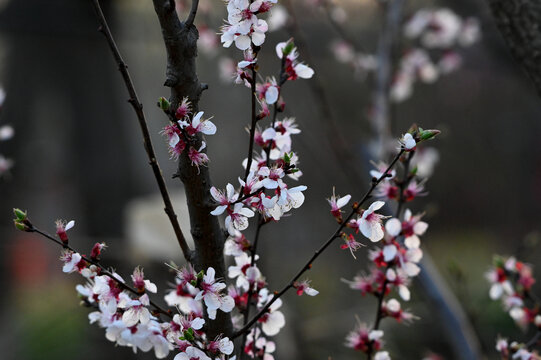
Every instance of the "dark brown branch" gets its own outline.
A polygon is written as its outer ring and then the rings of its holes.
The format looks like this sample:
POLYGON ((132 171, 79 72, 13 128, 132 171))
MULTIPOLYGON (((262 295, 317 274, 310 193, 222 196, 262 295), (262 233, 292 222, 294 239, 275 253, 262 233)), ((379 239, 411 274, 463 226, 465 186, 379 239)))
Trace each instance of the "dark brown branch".
MULTIPOLYGON (((408 185, 412 178, 409 173, 409 169, 411 160, 415 153, 415 150, 408 153, 406 161, 404 166, 404 170, 403 179, 398 183, 399 191, 399 195, 397 208, 394 217, 400 220, 402 213, 403 205, 405 202, 404 193, 403 195, 404 190, 408 185)), ((374 324, 373 330, 378 330, 382 319, 383 319, 383 313, 382 309, 383 305, 383 300, 385 296, 388 283, 388 279, 386 277, 382 286, 381 292, 377 296, 377 302, 376 318, 374 324)), ((369 349, 367 353, 367 358, 370 359, 374 350, 373 345, 371 341, 369 349)), ((389 266, 387 266, 384 273, 386 274, 389 266)))
POLYGON ((541 4, 539 1, 527 0, 488 0, 497 26, 506 42, 513 56, 521 65, 535 85, 538 95, 541 96, 541 26, 541 4))
POLYGON ((170 198, 161 170, 156 158, 147 124, 143 110, 143 106, 140 102, 128 71, 127 66, 123 60, 115 42, 103 13, 98 0, 92 0, 93 5, 100 24, 99 31, 103 33, 107 40, 108 44, 122 76, 130 97, 129 102, 132 106, 137 116, 143 137, 144 147, 146 151, 148 158, 165 205, 164 209, 173 227, 178 242, 181 248, 184 258, 189 262, 191 261, 192 253, 183 234, 172 204, 170 198))
MULTIPOLYGON (((206 166, 199 169, 192 165, 186 151, 179 157, 178 176, 184 185, 187 198, 187 203, 190 216, 191 232, 195 244, 194 265, 197 270, 205 270, 212 266, 215 270, 217 278, 226 278, 225 264, 223 254, 225 234, 219 223, 218 218, 210 214, 215 205, 209 192, 212 185, 209 170, 206 166)), ((155 11, 159 20, 167 54, 167 65, 165 86, 172 88, 170 102, 175 109, 185 96, 191 103, 194 114, 198 111, 198 103, 202 92, 206 86, 199 81, 196 70, 197 44, 198 32, 195 26, 180 21, 175 9, 174 2, 167 0, 153 0, 155 11)), ((207 333, 211 339, 221 334, 228 336, 232 333, 232 325, 230 313, 218 312, 216 320, 205 322, 208 326, 207 333)), ((202 135, 198 134, 196 140, 198 144, 202 141, 202 135)))
POLYGON ((192 26, 194 22, 197 12, 199 1, 200 0, 192 0, 192 4, 190 12, 188 17, 185 21, 185 25, 188 27, 192 26))
MULTIPOLYGON (((246 183, 250 170, 253 159, 253 151, 255 139, 255 133, 257 120, 256 107, 256 85, 257 75, 256 64, 252 64, 252 78, 250 82, 251 100, 251 124, 249 136, 250 136, 249 143, 248 155, 244 178, 244 182, 246 183)), ((256 58, 257 52, 255 49, 253 57, 256 58)))
POLYGON ((369 199, 373 191, 382 180, 387 177, 388 172, 390 171, 402 155, 405 149, 401 149, 389 166, 383 173, 381 177, 377 179, 374 178, 370 187, 360 201, 354 205, 351 211, 335 231, 320 247, 296 274, 279 292, 275 292, 272 298, 247 324, 242 328, 233 334, 232 338, 235 338, 247 332, 256 321, 267 312, 271 305, 289 290, 294 287, 295 282, 307 271, 311 268, 313 263, 329 246, 336 238, 340 237, 342 231, 349 221, 358 211, 365 201, 369 199))
MULTIPOLYGON (((141 296, 143 294, 121 281, 97 261, 88 258, 83 255, 68 245, 60 241, 54 237, 30 224, 27 231, 37 233, 46 238, 52 241, 63 248, 79 254, 83 260, 90 264, 97 266, 100 269, 100 273, 108 276, 118 284, 121 288, 130 292, 137 296, 141 296)), ((150 305, 152 305, 156 310, 158 312, 171 318, 172 318, 171 312, 163 309, 157 305, 152 301, 150 301, 150 305)))
POLYGON ((538 330, 536 333, 526 344, 527 349, 530 351, 536 346, 538 345, 541 340, 541 331, 538 330))

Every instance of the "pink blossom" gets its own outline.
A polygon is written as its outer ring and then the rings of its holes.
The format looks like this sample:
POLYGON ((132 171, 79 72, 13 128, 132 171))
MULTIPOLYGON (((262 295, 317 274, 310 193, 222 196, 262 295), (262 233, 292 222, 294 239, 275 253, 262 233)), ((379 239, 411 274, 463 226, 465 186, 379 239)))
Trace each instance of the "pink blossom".
POLYGON ((142 269, 138 267, 137 266, 134 270, 133 274, 131 276, 133 283, 135 287, 138 291, 142 292, 146 290, 150 292, 155 293, 157 292, 157 288, 155 284, 150 281, 151 280, 144 279, 144 273, 142 269))
POLYGON ((186 121, 181 120, 177 123, 184 129, 189 136, 193 136, 200 132, 206 135, 214 135, 216 132, 216 127, 209 119, 205 119, 201 120, 202 116, 203 116, 204 112, 200 111, 193 117, 190 123, 186 121))
POLYGON ((302 280, 304 281, 294 283, 294 287, 296 288, 296 292, 298 296, 305 294, 310 296, 314 296, 320 293, 316 290, 311 287, 310 286, 310 281, 308 280, 302 280))
POLYGON ((56 233, 59 238, 64 244, 68 244, 68 237, 66 231, 74 227, 75 223, 74 219, 66 223, 66 221, 61 220, 57 220, 55 224, 56 224, 56 233))
POLYGON ((204 165, 206 165, 209 161, 209 160, 208 156, 204 153, 201 151, 206 148, 206 144, 203 140, 202 143, 199 149, 197 150, 196 151, 194 147, 190 147, 189 151, 188 156, 191 161, 192 166, 196 166, 199 171, 199 166, 204 165))
POLYGON ((368 209, 363 212, 361 217, 357 221, 359 229, 363 235, 369 239, 373 242, 379 241, 383 238, 384 234, 382 223, 383 216, 374 212, 382 207, 386 204, 382 201, 377 201, 372 203, 368 209))
POLYGON ((342 221, 342 213, 341 208, 345 206, 349 201, 351 199, 351 195, 347 195, 343 197, 337 196, 335 194, 335 189, 333 186, 333 194, 331 198, 326 201, 328 201, 330 206, 331 206, 331 213, 337 220, 340 224, 342 221))

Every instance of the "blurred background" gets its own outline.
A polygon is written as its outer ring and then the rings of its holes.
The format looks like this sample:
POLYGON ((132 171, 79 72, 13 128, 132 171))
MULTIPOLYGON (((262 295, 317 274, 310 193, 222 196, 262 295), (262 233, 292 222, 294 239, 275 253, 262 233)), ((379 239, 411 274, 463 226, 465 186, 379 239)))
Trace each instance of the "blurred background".
MULTIPOLYGON (((335 228, 327 202, 335 185, 337 192, 359 198, 370 184, 370 160, 389 152, 386 140, 379 143, 372 139, 400 136, 413 123, 443 131, 430 145, 438 152, 434 173, 426 184, 428 195, 408 205, 414 212, 426 211, 425 219, 431 226, 422 241, 449 287, 461 303, 475 329, 487 358, 495 358, 495 339, 498 334, 520 340, 528 339, 496 302, 489 300, 485 277, 494 253, 514 255, 535 266, 540 255, 541 154, 539 147, 541 104, 531 83, 511 57, 495 26, 486 1, 407 1, 398 15, 396 40, 391 47, 392 80, 396 90, 390 100, 386 128, 377 130, 374 102, 377 74, 373 65, 386 20, 384 6, 375 0, 325 2, 316 0, 297 0, 285 3, 273 23, 260 57, 261 74, 277 75, 280 65, 273 46, 295 35, 301 58, 317 71, 313 79, 285 84, 286 115, 295 117, 303 133, 292 138, 304 173, 300 183, 308 186, 305 204, 288 218, 262 229, 261 264, 271 289, 278 289, 335 228), (460 56, 461 66, 447 74, 438 63, 439 77, 427 76, 412 84, 399 84, 399 68, 416 40, 402 36, 403 23, 421 9, 448 8, 463 19, 475 17, 480 30, 473 41, 448 49, 430 49, 428 53, 434 60, 450 54, 460 56)), ((164 292, 174 279, 163 264, 170 260, 181 263, 181 254, 169 228, 146 156, 134 113, 127 102, 127 93, 97 23, 90 1, 50 0, 0 0, 0 85, 5 91, 5 102, 0 92, 0 126, 10 125, 15 136, 0 142, 4 167, 0 176, 0 285, 3 290, 0 302, 0 345, 3 359, 114 359, 153 358, 152 354, 133 354, 129 348, 112 347, 98 327, 88 325, 88 309, 79 306, 74 287, 82 278, 62 274, 58 247, 31 234, 17 232, 12 225, 12 207, 28 209, 33 223, 54 234, 55 219, 77 220, 69 237, 76 248, 88 253, 95 241, 109 244, 103 261, 126 276, 139 263, 164 292)), ((357 253, 357 261, 334 245, 317 262, 309 275, 320 295, 312 299, 289 294, 284 299, 287 324, 278 339, 277 359, 356 359, 359 354, 343 346, 345 336, 359 320, 372 322, 376 301, 352 291, 340 279, 350 279, 368 266, 364 249, 357 253)), ((199 78, 210 85, 199 105, 218 127, 218 134, 207 139, 213 185, 222 188, 244 172, 240 162, 247 156, 248 138, 245 128, 250 122, 249 89, 231 82, 230 70, 242 55, 236 48, 223 49, 216 34, 226 15, 221 0, 202 0, 198 17, 200 32, 199 78)), ((189 233, 181 181, 171 179, 177 165, 169 159, 166 143, 158 133, 167 121, 155 104, 158 97, 170 95, 163 86, 166 60, 159 25, 150 0, 103 0, 103 6, 145 108, 157 153, 185 233, 189 233)), ((396 359, 420 359, 432 352, 448 359, 457 358, 437 316, 421 291, 414 291, 408 308, 421 319, 406 327, 391 320, 383 321, 387 348, 396 359)), ((178 9, 185 16, 185 4, 178 2, 178 9)))

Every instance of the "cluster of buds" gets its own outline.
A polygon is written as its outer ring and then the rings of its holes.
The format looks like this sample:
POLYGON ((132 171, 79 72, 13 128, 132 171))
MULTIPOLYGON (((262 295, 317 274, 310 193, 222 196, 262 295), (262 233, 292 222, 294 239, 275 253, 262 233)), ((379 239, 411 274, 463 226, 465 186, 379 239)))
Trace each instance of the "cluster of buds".
POLYGON ((174 112, 168 100, 163 97, 159 99, 158 105, 166 114, 175 119, 171 124, 167 126, 161 132, 166 136, 170 154, 173 159, 177 160, 184 150, 189 146, 188 155, 192 165, 198 167, 207 164, 209 160, 208 156, 203 151, 206 147, 205 141, 201 141, 199 146, 196 145, 197 141, 197 135, 200 133, 206 135, 214 135, 217 130, 215 124, 208 119, 203 118, 204 112, 201 111, 191 117, 191 105, 187 98, 184 99, 174 112))
POLYGON ((28 232, 32 231, 33 227, 27 216, 27 212, 17 208, 12 209, 16 218, 12 221, 14 221, 14 226, 19 230, 28 232))

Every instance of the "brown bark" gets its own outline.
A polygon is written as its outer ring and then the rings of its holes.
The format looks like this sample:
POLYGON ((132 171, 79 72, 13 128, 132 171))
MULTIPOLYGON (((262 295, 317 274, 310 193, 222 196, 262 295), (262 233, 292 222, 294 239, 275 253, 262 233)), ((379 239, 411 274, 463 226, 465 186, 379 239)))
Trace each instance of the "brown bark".
MULTIPOLYGON (((209 267, 213 267, 216 271, 216 278, 226 278, 223 250, 225 234, 219 223, 218 218, 210 214, 215 206, 210 195, 211 181, 208 167, 193 167, 185 149, 179 159, 178 176, 184 184, 190 217, 191 231, 195 245, 195 253, 193 259, 193 264, 197 270, 205 270, 209 267)), ((194 114, 198 109, 198 103, 202 92, 207 86, 200 83, 196 71, 196 63, 198 31, 191 21, 181 22, 176 12, 174 0, 153 0, 155 10, 158 16, 167 53, 167 61, 166 80, 164 85, 171 88, 171 103, 175 108, 185 96, 190 100, 194 114)), ((230 335, 232 331, 231 315, 218 311, 216 320, 207 320, 207 333, 211 339, 220 334, 230 335)), ((196 140, 200 144, 201 136, 196 140)))
POLYGON ((521 65, 533 82, 539 95, 541 96, 541 6, 540 1, 522 0, 488 0, 497 26, 506 42, 513 56, 521 65))

